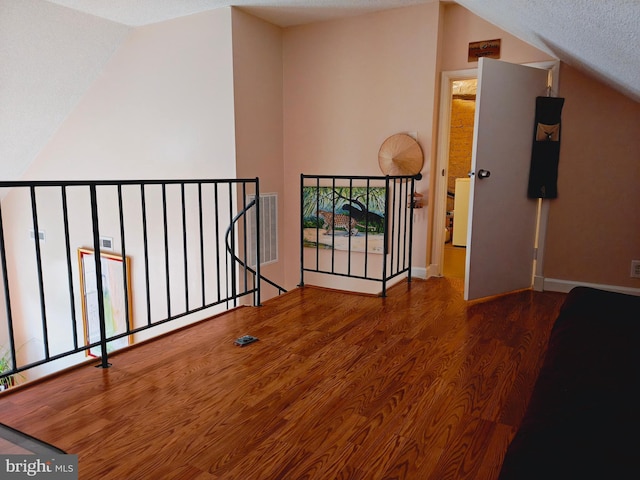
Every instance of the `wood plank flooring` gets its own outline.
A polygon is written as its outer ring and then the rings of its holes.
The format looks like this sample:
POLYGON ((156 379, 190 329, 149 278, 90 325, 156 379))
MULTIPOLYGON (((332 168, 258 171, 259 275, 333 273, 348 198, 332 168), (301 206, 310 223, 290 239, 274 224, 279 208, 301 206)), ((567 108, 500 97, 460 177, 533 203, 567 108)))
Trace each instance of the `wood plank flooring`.
POLYGON ((308 287, 288 292, 258 308, 244 307, 154 341, 127 350, 111 357, 112 368, 81 367, 46 381, 0 394, 0 421, 79 456, 80 479, 154 480, 377 479, 445 480, 450 479, 493 480, 497 476, 506 448, 522 417, 546 348, 550 329, 565 295, 526 291, 476 302, 463 302, 460 279, 434 278, 399 284, 389 289, 387 299, 308 287), (261 341, 242 348, 233 345, 233 340, 244 334, 256 335, 261 341))

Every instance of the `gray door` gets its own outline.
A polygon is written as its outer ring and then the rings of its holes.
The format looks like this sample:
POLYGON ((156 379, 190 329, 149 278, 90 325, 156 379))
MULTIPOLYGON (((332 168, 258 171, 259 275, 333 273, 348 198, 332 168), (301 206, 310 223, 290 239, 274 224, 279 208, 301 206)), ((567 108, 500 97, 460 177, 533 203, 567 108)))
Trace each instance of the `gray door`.
POLYGON ((527 190, 535 111, 535 98, 546 94, 548 71, 481 57, 479 63, 478 84, 476 103, 474 140, 471 171, 469 217, 466 258, 465 299, 470 300, 531 287, 533 275, 533 262, 538 206, 538 200, 527 198, 527 190))

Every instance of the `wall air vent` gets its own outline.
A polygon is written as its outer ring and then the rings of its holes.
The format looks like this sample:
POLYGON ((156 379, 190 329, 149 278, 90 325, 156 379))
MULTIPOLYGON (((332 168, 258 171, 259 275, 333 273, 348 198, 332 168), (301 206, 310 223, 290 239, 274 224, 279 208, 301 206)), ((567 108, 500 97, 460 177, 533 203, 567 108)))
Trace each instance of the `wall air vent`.
POLYGON ((111 237, 100 237, 100 249, 109 250, 113 250, 113 238, 111 237))
MULTIPOLYGON (((277 193, 260 194, 260 253, 261 265, 278 262, 277 205, 277 193)), ((253 234, 256 230, 256 208, 252 207, 248 213, 248 223, 249 245, 248 259, 250 267, 255 267, 257 263, 256 256, 256 240, 253 234)), ((247 202, 253 201, 256 195, 251 195, 247 197, 247 202)))
MULTIPOLYGON (((43 242, 46 240, 46 235, 44 231, 40 230, 38 232, 38 239, 43 242)), ((30 230, 29 232, 29 236, 31 239, 35 239, 35 234, 34 230, 30 230)))

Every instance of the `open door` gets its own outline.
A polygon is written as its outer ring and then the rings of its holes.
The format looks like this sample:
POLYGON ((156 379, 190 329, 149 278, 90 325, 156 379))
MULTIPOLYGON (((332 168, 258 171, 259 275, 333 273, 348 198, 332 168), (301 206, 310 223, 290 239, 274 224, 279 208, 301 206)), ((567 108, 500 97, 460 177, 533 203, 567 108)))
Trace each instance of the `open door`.
POLYGON ((535 118, 535 98, 547 94, 548 70, 518 65, 482 57, 479 62, 474 139, 471 172, 470 198, 464 299, 469 300, 531 287, 532 283, 538 200, 527 198, 528 179, 535 118))

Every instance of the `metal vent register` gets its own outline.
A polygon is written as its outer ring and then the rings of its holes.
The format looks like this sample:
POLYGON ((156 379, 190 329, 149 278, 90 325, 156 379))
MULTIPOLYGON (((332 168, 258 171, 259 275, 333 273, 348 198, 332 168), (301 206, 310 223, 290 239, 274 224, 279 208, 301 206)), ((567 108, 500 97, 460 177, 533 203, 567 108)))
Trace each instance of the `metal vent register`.
MULTIPOLYGON (((261 265, 272 263, 278 261, 278 257, 277 208, 278 198, 276 193, 260 194, 260 227, 261 231, 259 237, 261 238, 260 253, 261 265)), ((256 228, 256 208, 251 208, 248 213, 248 230, 250 243, 248 255, 250 267, 255 267, 257 263, 256 256, 256 238, 253 234, 256 228)), ((251 195, 247 197, 248 202, 253 201, 256 195, 251 195)))

